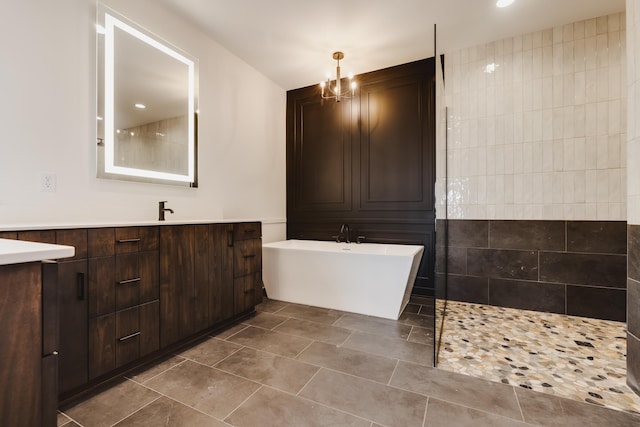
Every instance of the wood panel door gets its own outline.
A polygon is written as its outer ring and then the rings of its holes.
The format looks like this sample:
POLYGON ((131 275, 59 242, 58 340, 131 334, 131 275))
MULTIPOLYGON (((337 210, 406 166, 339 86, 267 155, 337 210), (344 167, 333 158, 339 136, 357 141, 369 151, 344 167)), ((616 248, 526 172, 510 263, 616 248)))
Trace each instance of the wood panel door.
POLYGON ((41 378, 42 351, 41 342, 42 338, 41 281, 41 267, 39 263, 0 266, 1 285, 0 290, 0 322, 3 326, 3 331, 0 335, 0 416, 0 424, 15 426, 41 426, 42 383, 41 378))
POLYGON ((160 249, 159 253, 160 285, 160 315, 161 343, 162 347, 172 344, 187 336, 189 331, 193 331, 193 315, 192 311, 195 279, 194 261, 195 257, 195 227, 188 226, 164 226, 160 228, 160 249))
POLYGON ((209 239, 210 261, 209 280, 210 284, 209 301, 210 320, 212 324, 229 319, 234 315, 234 266, 233 259, 234 255, 233 244, 233 238, 234 226, 231 224, 215 224, 210 226, 209 239))
POLYGON ((60 339, 59 346, 59 392, 62 394, 86 383, 88 379, 88 303, 86 282, 87 278, 87 260, 78 260, 69 262, 63 262, 58 265, 58 295, 60 339))

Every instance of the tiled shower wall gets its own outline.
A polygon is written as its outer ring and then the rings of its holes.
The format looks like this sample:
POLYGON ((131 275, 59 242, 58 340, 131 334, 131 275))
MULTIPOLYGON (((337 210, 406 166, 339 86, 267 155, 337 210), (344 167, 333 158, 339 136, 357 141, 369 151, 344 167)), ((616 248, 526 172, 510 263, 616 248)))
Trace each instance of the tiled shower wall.
POLYGON ((628 203, 628 276, 627 284, 628 290, 628 314, 627 325, 628 329, 627 352, 627 383, 640 395, 640 120, 637 115, 640 109, 640 0, 626 0, 627 14, 627 32, 628 54, 629 58, 627 71, 628 79, 628 161, 630 166, 627 171, 628 203))
MULTIPOLYGON (((452 300, 620 321, 626 320, 626 250, 627 236, 626 223, 622 221, 466 220, 449 220, 448 247, 439 244, 436 249, 437 297, 452 300), (444 286, 444 271, 448 271, 446 296, 444 286)), ((438 221, 437 236, 444 236, 444 221, 438 221)))
POLYGON ((443 291, 444 267, 448 268, 448 298, 474 302, 619 320, 625 320, 626 272, 627 135, 626 22, 624 12, 564 25, 454 52, 445 52, 444 90, 439 81, 437 157, 437 286, 440 296, 443 291), (616 239, 615 252, 604 242, 613 235, 616 239), (588 244, 575 246, 571 239, 578 235, 588 244), (445 238, 443 218, 449 218, 449 234, 445 238), (445 104, 447 109, 446 138, 443 124, 445 104))
POLYGON ((445 138, 438 137, 438 218, 444 218, 445 173, 449 177, 448 218, 454 219, 626 220, 626 61, 625 14, 621 13, 574 23, 445 54, 445 97, 448 110, 448 171, 444 167, 445 138))

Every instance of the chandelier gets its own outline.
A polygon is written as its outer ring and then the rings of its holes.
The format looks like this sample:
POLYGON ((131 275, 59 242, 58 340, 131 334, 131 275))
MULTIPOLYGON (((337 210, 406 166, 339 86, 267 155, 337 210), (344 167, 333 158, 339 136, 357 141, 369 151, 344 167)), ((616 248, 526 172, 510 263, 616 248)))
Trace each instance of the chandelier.
POLYGON ((338 103, 343 99, 349 99, 355 96, 356 83, 353 79, 353 74, 348 75, 349 83, 347 88, 343 90, 343 84, 340 72, 340 62, 344 57, 344 53, 339 51, 333 53, 333 59, 337 61, 336 74, 335 82, 330 81, 330 77, 327 77, 326 81, 322 81, 320 84, 322 91, 321 95, 322 99, 335 99, 338 103))

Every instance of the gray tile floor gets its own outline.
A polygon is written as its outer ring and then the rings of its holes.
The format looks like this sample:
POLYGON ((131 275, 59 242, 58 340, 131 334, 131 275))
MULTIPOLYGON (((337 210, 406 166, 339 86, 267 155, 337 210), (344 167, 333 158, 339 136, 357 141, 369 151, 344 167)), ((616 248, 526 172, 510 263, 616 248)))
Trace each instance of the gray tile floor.
POLYGON ((261 304, 253 317, 182 352, 121 379, 118 384, 60 413, 58 426, 297 426, 361 426, 365 427, 424 426, 640 426, 640 418, 629 414, 433 368, 432 301, 415 298, 398 322, 330 310, 272 301, 261 304))

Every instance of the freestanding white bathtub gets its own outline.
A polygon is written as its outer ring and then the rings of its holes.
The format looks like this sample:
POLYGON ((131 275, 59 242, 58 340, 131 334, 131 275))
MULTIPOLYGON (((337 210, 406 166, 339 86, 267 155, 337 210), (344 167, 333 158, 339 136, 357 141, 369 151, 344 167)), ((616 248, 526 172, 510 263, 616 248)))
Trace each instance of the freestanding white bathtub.
POLYGON ((423 251, 423 246, 364 243, 360 244, 319 241, 289 240, 263 244, 263 279, 268 297, 272 299, 357 313, 392 319, 398 318, 408 302, 416 277, 423 251))

